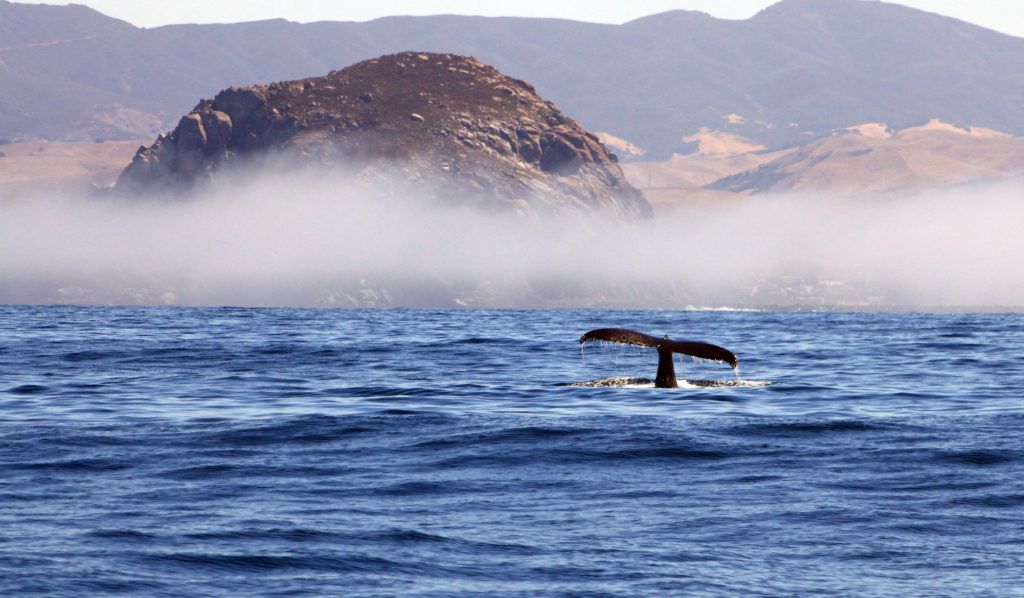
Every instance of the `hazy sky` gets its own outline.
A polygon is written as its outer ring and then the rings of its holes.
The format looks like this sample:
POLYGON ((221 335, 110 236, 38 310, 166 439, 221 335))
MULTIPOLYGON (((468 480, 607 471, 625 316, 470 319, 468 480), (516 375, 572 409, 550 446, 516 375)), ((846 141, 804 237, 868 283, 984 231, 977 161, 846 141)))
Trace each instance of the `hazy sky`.
MULTIPOLYGON (((109 15, 146 27, 171 23, 218 22, 234 22, 282 17, 293 21, 340 20, 362 21, 389 15, 466 14, 497 16, 559 17, 596 22, 620 23, 643 16, 673 9, 701 10, 722 18, 746 19, 765 7, 775 0, 620 0, 616 1, 572 0, 383 0, 366 1, 302 0, 75 0, 109 15)), ((1024 0, 900 0, 898 3, 954 17, 1018 36, 1024 36, 1024 0)), ((46 0, 47 4, 65 4, 67 0, 46 0)))

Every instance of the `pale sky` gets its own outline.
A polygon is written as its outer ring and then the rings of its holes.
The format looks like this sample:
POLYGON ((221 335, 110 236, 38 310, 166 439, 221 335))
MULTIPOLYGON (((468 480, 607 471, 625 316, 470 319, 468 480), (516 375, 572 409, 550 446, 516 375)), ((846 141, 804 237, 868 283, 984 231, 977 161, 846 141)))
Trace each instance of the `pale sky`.
MULTIPOLYGON (((146 27, 175 23, 234 22, 278 18, 301 22, 322 20, 365 21, 384 16, 399 15, 460 14, 494 16, 556 17, 595 22, 620 23, 643 16, 674 9, 700 10, 721 18, 746 19, 775 0, 623 0, 615 1, 583 0, 383 0, 363 1, 341 0, 75 0, 109 15, 146 27)), ((897 3, 953 17, 1017 36, 1024 36, 1024 0, 899 0, 897 3)), ((67 4, 66 0, 43 0, 48 4, 67 4)))

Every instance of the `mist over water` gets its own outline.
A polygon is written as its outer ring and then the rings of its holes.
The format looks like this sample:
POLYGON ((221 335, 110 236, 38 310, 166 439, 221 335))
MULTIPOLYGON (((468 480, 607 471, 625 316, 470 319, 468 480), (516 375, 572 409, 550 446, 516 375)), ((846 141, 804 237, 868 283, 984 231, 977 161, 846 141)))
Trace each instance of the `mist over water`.
POLYGON ((280 306, 531 307, 626 307, 649 308, 722 307, 1024 307, 1024 234, 1024 183, 1014 181, 924 193, 897 199, 849 199, 810 194, 755 197, 729 205, 694 204, 659 213, 653 221, 622 222, 599 216, 527 215, 439 205, 417 197, 390 198, 333 176, 305 174, 291 176, 265 175, 230 181, 187 199, 168 202, 137 198, 23 197, 0 201, 0 303, 35 303, 280 306))

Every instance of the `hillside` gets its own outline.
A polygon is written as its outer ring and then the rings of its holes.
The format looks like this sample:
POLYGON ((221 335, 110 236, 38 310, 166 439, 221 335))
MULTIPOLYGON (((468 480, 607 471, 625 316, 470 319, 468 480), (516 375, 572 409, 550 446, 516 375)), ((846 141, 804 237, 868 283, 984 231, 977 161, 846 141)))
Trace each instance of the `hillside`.
POLYGON ((708 189, 746 193, 789 191, 842 190, 861 193, 890 193, 961 184, 973 181, 1002 179, 1024 174, 1024 137, 1011 136, 986 129, 961 129, 936 120, 925 125, 892 132, 887 126, 874 123, 852 128, 834 136, 816 141, 795 151, 785 153, 759 167, 727 177, 708 185, 708 189))
POLYGON ((400 53, 365 61, 320 77, 223 90, 210 100, 203 100, 168 134, 159 136, 152 145, 140 149, 118 180, 114 190, 134 194, 150 194, 188 190, 218 179, 227 169, 270 163, 341 171, 346 180, 370 184, 375 191, 403 196, 425 196, 448 202, 458 201, 518 212, 603 212, 633 218, 650 215, 650 205, 626 180, 615 159, 599 141, 551 103, 541 98, 529 83, 509 77, 474 59, 450 54, 400 53))
POLYGON ((55 192, 82 193, 97 187, 109 186, 114 182, 139 146, 137 141, 112 141, 99 144, 92 142, 66 142, 36 141, 23 143, 0 145, 0 197, 13 197, 20 194, 36 195, 55 192))
POLYGON ((758 168, 796 150, 793 149, 770 151, 744 138, 732 134, 704 129, 691 136, 687 136, 684 140, 698 144, 695 152, 685 155, 675 154, 667 161, 645 161, 628 163, 623 166, 626 175, 634 185, 646 188, 676 188, 695 189, 709 185, 726 177, 758 168))
POLYGON ((720 20, 697 12, 674 11, 616 26, 543 19, 457 17, 392 17, 365 23, 328 22, 300 24, 280 20, 226 25, 185 25, 140 29, 79 6, 37 6, 0 1, 0 138, 94 139, 150 136, 174 123, 196 100, 230 86, 308 77, 376 56, 404 50, 448 52, 471 55, 515 77, 531 80, 541 95, 552 99, 592 130, 608 133, 638 147, 648 160, 689 153, 696 145, 683 139, 705 128, 738 135, 771 149, 800 145, 856 123, 885 122, 899 130, 936 118, 960 126, 979 126, 1024 135, 1024 40, 899 5, 857 0, 784 0, 745 21, 720 20))

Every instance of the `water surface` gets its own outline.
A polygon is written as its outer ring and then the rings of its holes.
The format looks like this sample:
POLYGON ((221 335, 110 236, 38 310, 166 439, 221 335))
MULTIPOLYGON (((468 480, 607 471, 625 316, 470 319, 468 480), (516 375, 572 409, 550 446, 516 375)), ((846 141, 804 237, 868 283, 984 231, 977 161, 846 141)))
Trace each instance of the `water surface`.
POLYGON ((997 315, 579 311, 462 311, 0 307, 0 593, 7 595, 496 595, 835 595, 1014 595, 1024 584, 1024 315, 997 315), (639 348, 578 347, 580 333, 609 325, 720 343, 741 356, 740 378, 721 365, 680 360, 676 374, 697 383, 673 391, 634 386, 582 388, 567 385, 611 377, 654 377, 656 354, 639 348))

